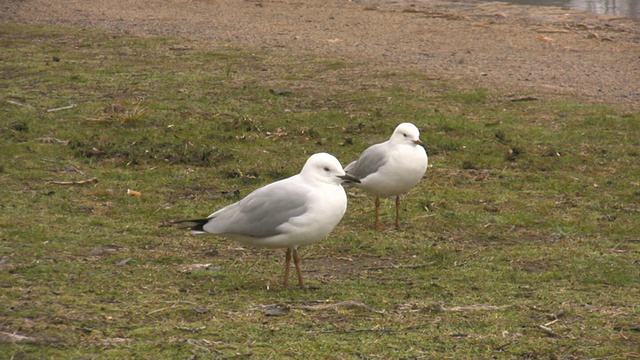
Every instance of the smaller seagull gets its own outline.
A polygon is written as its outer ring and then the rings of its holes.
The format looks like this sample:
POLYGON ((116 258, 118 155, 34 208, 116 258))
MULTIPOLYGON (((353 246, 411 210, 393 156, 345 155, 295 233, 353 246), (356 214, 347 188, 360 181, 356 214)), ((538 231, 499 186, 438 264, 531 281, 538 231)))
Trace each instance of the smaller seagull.
POLYGON ((293 258, 300 288, 305 288, 300 267, 301 260, 297 250, 299 246, 314 243, 329 235, 342 218, 347 208, 347 195, 341 183, 360 183, 356 177, 346 174, 338 160, 332 155, 325 153, 316 153, 309 158, 299 174, 267 185, 256 190, 238 202, 225 207, 215 212, 206 218, 189 220, 180 220, 175 223, 191 223, 188 227, 195 233, 208 233, 226 236, 246 245, 269 248, 287 248, 286 257, 284 287, 288 287, 291 259, 293 258))
POLYGON ((427 169, 428 159, 423 143, 419 138, 420 133, 417 127, 409 122, 398 125, 388 141, 370 146, 360 156, 357 160, 346 166, 345 172, 358 178, 361 182, 357 186, 376 196, 375 203, 375 217, 374 226, 377 230, 381 230, 378 224, 380 197, 396 196, 396 215, 395 228, 400 229, 399 218, 400 195, 408 192, 421 180, 427 169))

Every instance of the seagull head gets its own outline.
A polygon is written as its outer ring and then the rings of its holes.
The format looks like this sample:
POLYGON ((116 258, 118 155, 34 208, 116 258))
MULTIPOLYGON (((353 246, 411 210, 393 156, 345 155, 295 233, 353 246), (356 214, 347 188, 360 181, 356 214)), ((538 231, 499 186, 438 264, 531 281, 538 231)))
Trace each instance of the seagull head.
POLYGON ((360 180, 354 176, 346 174, 340 162, 333 156, 327 153, 316 153, 309 158, 305 164, 300 174, 304 177, 327 183, 331 183, 340 184, 344 182, 353 183, 360 183, 360 180))
POLYGON ((405 144, 411 144, 425 147, 424 144, 420 139, 420 133, 418 128, 414 124, 410 123, 402 123, 397 126, 392 135, 390 139, 390 143, 405 144))

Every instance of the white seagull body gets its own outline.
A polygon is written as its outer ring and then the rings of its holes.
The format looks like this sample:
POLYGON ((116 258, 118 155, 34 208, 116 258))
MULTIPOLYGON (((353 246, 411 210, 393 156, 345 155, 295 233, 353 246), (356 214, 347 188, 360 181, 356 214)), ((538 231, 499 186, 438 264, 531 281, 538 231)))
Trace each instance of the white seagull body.
POLYGON ((399 229, 399 211, 400 195, 405 194, 419 183, 426 171, 428 163, 428 157, 419 136, 419 129, 411 123, 403 123, 398 125, 388 141, 373 145, 365 150, 357 160, 346 166, 345 172, 358 178, 361 182, 355 185, 376 196, 375 220, 374 227, 379 230, 378 220, 380 197, 387 197, 396 196, 396 228, 399 229))
POLYGON ((347 208, 347 196, 341 184, 345 182, 359 182, 357 178, 346 174, 338 160, 330 154, 318 153, 310 157, 299 174, 267 185, 256 190, 241 200, 217 211, 204 219, 182 220, 177 222, 195 223, 190 227, 193 232, 223 235, 246 245, 269 248, 287 248, 284 285, 288 286, 290 263, 292 254, 300 287, 305 288, 300 269, 300 259, 297 251, 298 247, 316 242, 328 236, 342 218, 347 208))

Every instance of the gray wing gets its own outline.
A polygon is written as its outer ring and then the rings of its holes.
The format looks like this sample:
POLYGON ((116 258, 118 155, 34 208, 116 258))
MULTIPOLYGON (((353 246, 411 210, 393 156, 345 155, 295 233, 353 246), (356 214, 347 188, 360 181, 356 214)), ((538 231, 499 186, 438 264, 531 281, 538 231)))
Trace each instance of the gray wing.
POLYGON ((293 185, 281 181, 263 187, 255 191, 240 201, 224 208, 211 215, 208 222, 204 227, 205 231, 215 234, 236 234, 261 238, 280 234, 277 228, 292 218, 304 214, 307 210, 307 193, 306 188, 293 185))
POLYGON ((372 146, 366 149, 356 161, 351 163, 345 168, 345 172, 362 180, 368 176, 376 172, 387 163, 388 159, 387 152, 386 154, 384 143, 380 143, 372 146))

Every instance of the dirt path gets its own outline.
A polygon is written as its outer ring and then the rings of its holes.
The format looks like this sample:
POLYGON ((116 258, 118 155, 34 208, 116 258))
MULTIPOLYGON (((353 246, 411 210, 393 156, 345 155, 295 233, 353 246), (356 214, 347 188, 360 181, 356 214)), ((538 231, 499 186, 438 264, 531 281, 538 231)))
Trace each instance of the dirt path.
POLYGON ((205 40, 213 46, 224 44, 272 51, 276 55, 280 53, 312 53, 317 56, 363 62, 375 70, 410 70, 460 83, 531 95, 571 94, 588 100, 622 103, 640 103, 640 24, 624 17, 602 16, 556 8, 519 6, 500 3, 481 4, 471 0, 463 3, 440 0, 405 1, 286 0, 117 0, 106 2, 75 0, 7 0, 0 3, 0 22, 40 23, 92 27, 144 36, 169 35, 194 40, 205 40))

